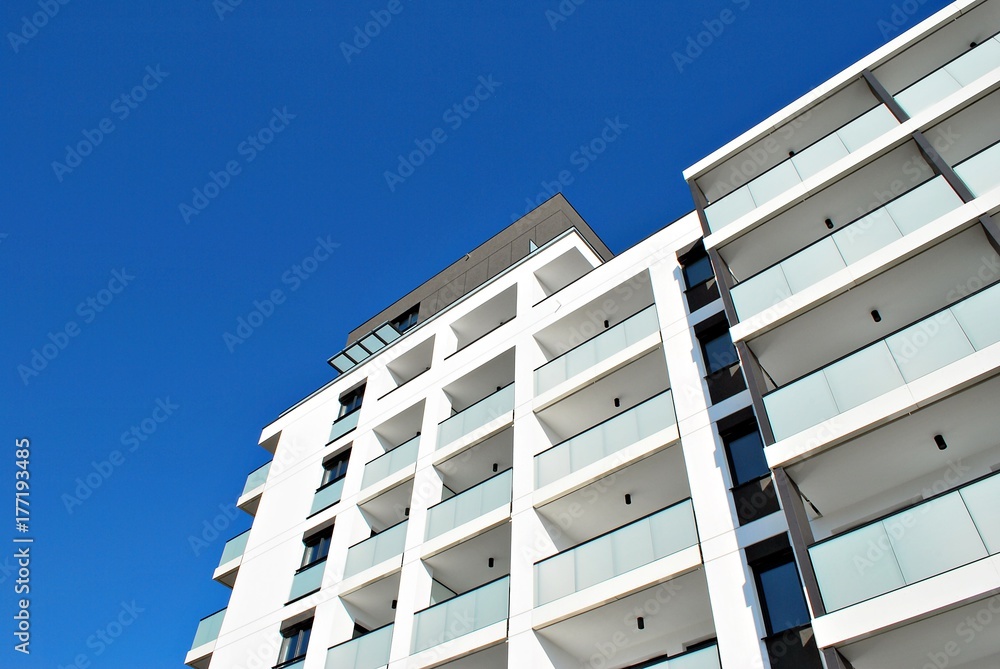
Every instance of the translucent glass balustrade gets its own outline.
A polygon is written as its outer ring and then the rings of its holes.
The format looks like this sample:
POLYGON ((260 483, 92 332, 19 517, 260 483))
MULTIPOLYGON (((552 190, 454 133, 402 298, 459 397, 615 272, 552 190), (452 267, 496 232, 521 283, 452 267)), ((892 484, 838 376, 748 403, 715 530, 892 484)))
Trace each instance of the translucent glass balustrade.
POLYGON ((457 440, 480 428, 503 415, 513 410, 514 394, 514 386, 510 384, 440 423, 438 429, 438 448, 457 440))
POLYGON ((293 577, 292 587, 289 597, 289 601, 294 600, 320 589, 322 582, 326 559, 297 572, 293 577))
POLYGON ((508 615, 509 593, 509 577, 504 577, 498 580, 416 613, 414 619, 413 652, 419 652, 483 628, 506 619, 508 615))
POLYGON ((226 608, 202 619, 199 623, 194 639, 191 646, 192 650, 210 642, 214 641, 218 638, 226 612, 226 608))
POLYGON ((362 489, 386 478, 392 474, 415 464, 421 439, 417 436, 365 464, 362 482, 362 489))
POLYGON ((955 167, 956 172, 971 190, 975 196, 979 197, 1000 186, 1000 143, 991 146, 964 161, 955 167))
POLYGON ((393 557, 402 555, 406 538, 407 522, 404 521, 349 548, 344 574, 344 578, 348 578, 393 557))
POLYGON ((426 540, 429 540, 494 510, 510 504, 512 476, 512 470, 508 470, 431 507, 428 511, 426 540))
POLYGON ((359 637, 330 648, 327 653, 325 669, 377 669, 388 665, 390 649, 393 632, 393 625, 389 624, 359 637))
POLYGON ((246 480, 242 495, 244 495, 264 485, 268 475, 271 464, 271 462, 269 462, 250 473, 246 480))
POLYGON ((250 531, 248 530, 230 539, 226 542, 218 567, 223 565, 242 556, 245 550, 250 531))
POLYGON ((916 115, 1000 67, 1000 39, 994 37, 984 42, 910 86, 894 96, 897 102, 911 117, 916 115))

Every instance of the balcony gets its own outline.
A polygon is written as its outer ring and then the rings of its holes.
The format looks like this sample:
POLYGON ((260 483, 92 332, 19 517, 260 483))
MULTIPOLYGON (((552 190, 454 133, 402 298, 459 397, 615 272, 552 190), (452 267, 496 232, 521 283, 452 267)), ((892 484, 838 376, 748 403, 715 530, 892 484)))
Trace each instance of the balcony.
POLYGON ((332 647, 327 651, 326 669, 377 669, 388 665, 393 628, 391 623, 364 635, 332 647))
MULTIPOLYGON (((963 202, 942 177, 937 177, 893 200, 886 205, 844 226, 832 234, 822 238, 783 260, 741 282, 732 289, 733 302, 741 320, 745 320, 818 283, 903 237, 912 233, 961 206, 963 202)), ((994 169, 1000 168, 1000 152, 994 160, 997 164, 994 169)))
POLYGON ((513 384, 509 384, 445 420, 438 425, 438 448, 456 441, 485 426, 494 420, 513 411, 514 399, 514 389, 513 384))
POLYGON ((956 165, 954 169, 977 198, 1000 186, 1000 143, 996 143, 956 165))
POLYGON ((238 562, 242 557, 245 550, 250 530, 248 530, 228 540, 225 545, 213 578, 223 584, 229 587, 233 587, 239 566, 238 562), (228 567, 227 569, 223 570, 224 567, 228 567))
POLYGON ((184 664, 201 669, 207 668, 214 648, 214 643, 218 638, 227 608, 219 611, 204 618, 200 621, 190 649, 184 664))
POLYGON ((920 503, 902 511, 854 529, 812 546, 809 550, 823 599, 828 611, 835 611, 960 567, 1000 552, 1000 512, 996 503, 1000 498, 1000 476, 992 475, 974 483, 920 503))
POLYGON ((721 669, 721 663, 717 645, 711 646, 688 652, 645 667, 643 669, 721 669))
POLYGON ((326 558, 322 558, 321 560, 298 570, 293 577, 291 590, 288 601, 291 602, 301 598, 320 589, 322 585, 323 576, 326 563, 326 558))
POLYGON ((765 395, 764 402, 776 440, 781 440, 824 422, 986 348, 1000 340, 1000 286, 991 286, 933 315, 765 395))
POLYGON ((340 418, 333 423, 328 441, 328 443, 332 442, 354 430, 357 426, 360 414, 360 411, 356 410, 340 418))
POLYGON ((541 488, 623 449, 676 423, 671 392, 667 390, 550 448, 535 456, 535 472, 536 488, 541 488))
POLYGON ((510 504, 511 498, 512 470, 507 470, 459 494, 449 498, 429 508, 428 511, 426 540, 430 540, 494 510, 510 504))
POLYGON ((605 360, 658 331, 659 326, 655 306, 649 306, 636 314, 541 366, 535 370, 535 394, 540 395, 605 360))
POLYGON ((505 620, 508 615, 509 591, 509 575, 471 591, 434 605, 415 614, 412 652, 417 653, 505 620))
POLYGON ((747 183, 706 207, 705 212, 710 232, 717 232, 740 218, 774 199, 845 157, 859 150, 898 125, 895 118, 884 105, 879 105, 856 118, 839 129, 805 148, 747 183))
POLYGON ((345 478, 340 478, 317 490, 314 496, 309 515, 313 515, 324 509, 325 509, 340 501, 342 496, 345 478))
POLYGON ((535 564, 535 606, 540 606, 585 589, 698 544, 692 505, 688 499, 535 564))
POLYGON ((895 99, 911 117, 915 116, 1000 67, 1000 39, 993 37, 938 69, 895 95, 895 99))
POLYGON ((392 558, 402 555, 405 544, 407 525, 406 520, 349 548, 344 574, 345 579, 392 558))
POLYGON ((246 480, 244 488, 238 501, 238 506, 251 515, 255 515, 272 462, 269 461, 249 474, 246 480))
POLYGON ((401 445, 366 463, 362 479, 362 490, 405 468, 412 466, 416 463, 420 440, 419 435, 401 445))

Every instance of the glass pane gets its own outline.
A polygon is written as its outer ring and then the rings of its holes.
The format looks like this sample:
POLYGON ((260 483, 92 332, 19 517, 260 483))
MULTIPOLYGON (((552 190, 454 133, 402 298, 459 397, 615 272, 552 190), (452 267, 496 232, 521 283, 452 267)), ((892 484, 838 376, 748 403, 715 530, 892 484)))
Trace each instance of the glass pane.
POLYGON ((803 181, 809 178, 850 153, 840 138, 835 134, 831 134, 803 150, 791 158, 792 163, 803 181))
POLYGON ((226 610, 226 608, 200 621, 191 647, 193 649, 217 639, 219 634, 226 610))
POLYGON ((317 590, 321 587, 324 570, 326 562, 324 561, 294 575, 289 600, 293 600, 317 590))
POLYGON ((832 275, 847 266, 833 240, 828 237, 806 248, 781 263, 781 267, 792 293, 797 293, 832 275))
POLYGON ((694 520, 692 501, 688 500, 651 516, 647 521, 651 532, 656 559, 668 556, 697 544, 698 540, 694 520))
POLYGON ((881 341, 825 368, 823 372, 826 377, 840 412, 845 412, 903 385, 903 379, 885 343, 881 341))
POLYGON ((894 525, 906 529, 889 532, 889 540, 907 585, 987 556, 985 547, 960 495, 949 494, 916 507, 909 512, 915 520, 906 526, 901 523, 894 525))
POLYGON ((885 339, 905 380, 911 382, 973 353, 974 349, 949 309, 921 322, 885 339))
POLYGON ((687 288, 698 285, 713 278, 714 274, 710 259, 706 254, 685 265, 682 269, 685 280, 685 284, 687 288))
POLYGON ((961 89, 961 84, 945 70, 941 69, 933 73, 896 95, 895 98, 911 118, 955 92, 961 89))
POLYGON ((763 602, 769 618, 772 633, 777 633, 810 622, 802 589, 794 563, 790 562, 759 573, 763 602))
POLYGON ((825 605, 828 610, 833 611, 896 589, 905 585, 889 543, 888 537, 882 523, 875 523, 852 531, 824 543, 811 547, 809 551, 825 605))
POLYGON ((361 342, 362 346, 373 353, 376 352, 386 345, 377 337, 373 334, 371 334, 362 339, 361 342))
POLYGON ((902 196, 887 205, 886 209, 902 234, 907 235, 962 205, 962 201, 944 178, 939 176, 902 196))
POLYGON ((609 535, 612 541, 612 548, 615 576, 622 574, 652 562, 656 559, 654 555, 652 538, 649 523, 647 519, 622 528, 609 535))
POLYGON ((576 592, 609 579, 614 575, 614 558, 611 541, 606 536, 581 546, 573 550, 576 570, 576 592))
POLYGON ((979 293, 950 308, 952 312, 976 350, 981 350, 995 343, 1000 340, 1000 286, 994 286, 979 293))
POLYGON ((360 411, 356 411, 341 418, 332 425, 329 441, 335 440, 355 429, 358 423, 360 411))
POLYGON ((332 359, 333 364, 340 372, 346 372, 357 364, 356 363, 343 354, 339 354, 332 359))
POLYGON ((835 416, 840 413, 825 376, 821 373, 815 373, 765 396, 764 402, 776 439, 780 440, 795 434, 835 416))
POLYGON ((850 152, 856 151, 884 134, 898 125, 898 122, 886 106, 880 105, 838 130, 837 134, 850 152))
POLYGON ((902 237, 901 233, 885 209, 879 209, 831 235, 847 264, 851 265, 902 237))
POLYGON ((742 484, 770 473, 764 452, 763 441, 758 431, 735 438, 726 441, 726 446, 733 466, 735 483, 742 484))
POLYGON ((225 545, 219 564, 220 566, 243 555, 249 535, 249 530, 229 540, 225 545))
POLYGON ((314 496, 310 512, 311 515, 331 506, 341 500, 345 479, 341 479, 318 490, 314 496))
POLYGON ((792 294, 780 265, 776 265, 732 288, 732 296, 734 304, 741 319, 745 319, 762 312, 788 297, 792 294))
POLYGON ((261 486, 265 483, 268 475, 271 462, 269 462, 248 475, 242 494, 244 495, 261 486))
POLYGON ((573 553, 558 556, 535 565, 536 605, 542 605, 562 597, 575 591, 576 575, 573 553))
POLYGON ((786 161, 751 181, 748 186, 758 208, 802 182, 799 176, 791 162, 786 161))
POLYGON ((706 218, 711 232, 716 232, 756 208, 756 206, 747 186, 743 186, 714 203, 706 207, 706 218))
POLYGON ((991 147, 968 159, 954 168, 955 170, 977 198, 1000 185, 1000 144, 996 144, 991 147))
POLYGON ((996 475, 962 489, 961 494, 981 537, 985 544, 990 554, 1000 553, 1000 507, 998 503, 1000 499, 1000 475, 996 475))
POLYGON ((438 434, 438 448, 457 440, 488 424, 513 410, 513 385, 511 384, 447 419, 439 425, 438 434))
POLYGON ((962 86, 966 86, 1000 66, 1000 44, 994 40, 988 40, 944 67, 962 86))
POLYGON ((732 342, 728 329, 721 334, 709 340, 702 342, 703 353, 707 370, 709 374, 726 368, 734 364, 739 360, 735 347, 732 342))

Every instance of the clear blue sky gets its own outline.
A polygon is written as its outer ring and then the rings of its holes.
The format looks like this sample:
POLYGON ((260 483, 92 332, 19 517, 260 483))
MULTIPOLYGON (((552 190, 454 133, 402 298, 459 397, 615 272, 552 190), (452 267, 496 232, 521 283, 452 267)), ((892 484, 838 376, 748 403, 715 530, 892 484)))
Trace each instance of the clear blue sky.
POLYGON ((15 438, 31 438, 31 656, 14 652, 14 519, 9 514, 0 552, 0 667, 71 667, 79 654, 94 668, 180 668, 199 618, 226 605, 230 590, 210 580, 225 540, 250 526, 242 513, 197 557, 188 540, 238 496, 247 473, 269 459, 256 445, 261 426, 334 375, 324 360, 341 348, 348 331, 506 225, 566 170, 564 194, 614 251, 619 252, 693 208, 680 171, 885 42, 891 19, 910 27, 945 3, 928 0, 909 18, 888 0, 818 3, 723 0, 697 2, 562 0, 574 13, 559 16, 560 2, 343 2, 230 0, 146 3, 122 0, 6 0, 0 10, 0 87, 3 91, 0 256, 3 280, 3 497, 10 512, 15 490, 15 438), (286 298, 244 342, 224 336, 276 289, 286 298), (600 156, 579 153, 611 120, 617 137, 600 156), (702 54, 675 58, 708 29, 702 54), (354 42, 374 13, 386 24, 354 42), (131 621, 109 645, 96 633, 116 633, 118 617, 131 621), (333 248, 311 262, 319 238, 333 248), (472 111, 453 109, 478 92, 472 111), (100 486, 77 498, 88 477, 100 486), (417 167, 399 165, 415 150, 417 167))

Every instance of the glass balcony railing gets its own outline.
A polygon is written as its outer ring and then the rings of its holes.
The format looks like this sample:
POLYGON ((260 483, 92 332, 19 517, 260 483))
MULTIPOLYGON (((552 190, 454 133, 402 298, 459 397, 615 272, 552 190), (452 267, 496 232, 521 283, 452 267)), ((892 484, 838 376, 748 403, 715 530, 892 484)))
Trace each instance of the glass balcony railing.
POLYGON ((676 423, 671 391, 667 390, 585 431, 534 456, 536 488, 540 488, 652 435, 676 423))
POLYGON ((214 641, 218 638, 227 609, 223 609, 215 613, 202 619, 199 623, 194 639, 191 646, 191 650, 195 649, 208 643, 214 641))
POLYGON ((455 441, 482 427, 499 417, 513 410, 514 396, 514 387, 512 383, 441 422, 438 427, 438 448, 455 441))
POLYGON ((248 476, 241 496, 246 494, 264 485, 268 475, 270 467, 272 463, 268 462, 259 468, 250 473, 248 476))
POLYGON ((303 669, 305 662, 305 657, 297 660, 291 661, 285 664, 278 665, 276 669, 303 669))
POLYGON ((880 105, 828 135, 708 206, 705 211, 710 231, 716 232, 748 213, 772 200, 846 156, 860 149, 898 125, 897 120, 884 105, 880 105))
POLYGON ((511 495, 512 473, 510 469, 437 504, 428 509, 427 530, 426 540, 429 540, 498 508, 511 503, 511 495))
POLYGON ((989 147, 960 163, 954 169, 977 198, 1000 186, 1000 142, 989 147))
POLYGON ((650 665, 645 669, 721 669, 721 662, 717 646, 713 645, 708 647, 693 651, 671 658, 660 663, 650 665))
POLYGON ((509 577, 505 577, 416 613, 414 623, 413 652, 417 653, 504 620, 508 617, 509 591, 509 577))
POLYGON ((333 505, 341 500, 344 486, 345 478, 341 478, 317 490, 314 496, 310 511, 310 516, 333 505))
POLYGON ((917 323, 765 395, 764 402, 776 440, 780 440, 812 427, 983 349, 1000 340, 1000 285, 993 285, 917 323))
POLYGON ((814 545, 808 549, 826 608, 834 611, 943 573, 1000 552, 1000 475, 991 476, 814 545))
POLYGON ((389 662, 390 649, 393 632, 393 625, 389 624, 356 638, 332 647, 328 650, 325 669, 376 669, 387 666, 389 662))
POLYGON ((394 557, 402 555, 406 539, 407 521, 404 521, 349 548, 344 574, 344 578, 348 578, 384 561, 394 557))
POLYGON ((419 435, 365 464, 362 482, 362 489, 386 478, 392 474, 397 472, 416 463, 420 440, 419 435))
POLYGON ((333 423, 328 443, 333 441, 341 437, 354 430, 357 426, 360 414, 360 410, 356 410, 340 418, 333 423))
POLYGON ((945 65, 894 96, 896 100, 910 116, 914 116, 1000 67, 1000 39, 993 37, 945 65))
POLYGON ((535 564, 535 595, 536 607, 585 589, 698 544, 691 499, 688 499, 544 560, 535 564))
POLYGON ((221 566, 242 556, 245 550, 250 530, 248 530, 228 540, 225 545, 218 566, 221 566))
POLYGON ((292 587, 289 597, 289 601, 293 601, 320 589, 321 588, 324 571, 326 563, 326 557, 322 560, 299 570, 293 577, 292 587))
POLYGON ((539 395, 632 345, 657 331, 659 326, 655 306, 650 306, 609 329, 570 350, 535 370, 535 394, 539 395))
POLYGON ((878 209, 814 243, 775 265, 741 282, 732 289, 733 301, 741 320, 755 315, 804 290, 961 206, 963 202, 943 177, 939 176, 904 194, 878 209))

